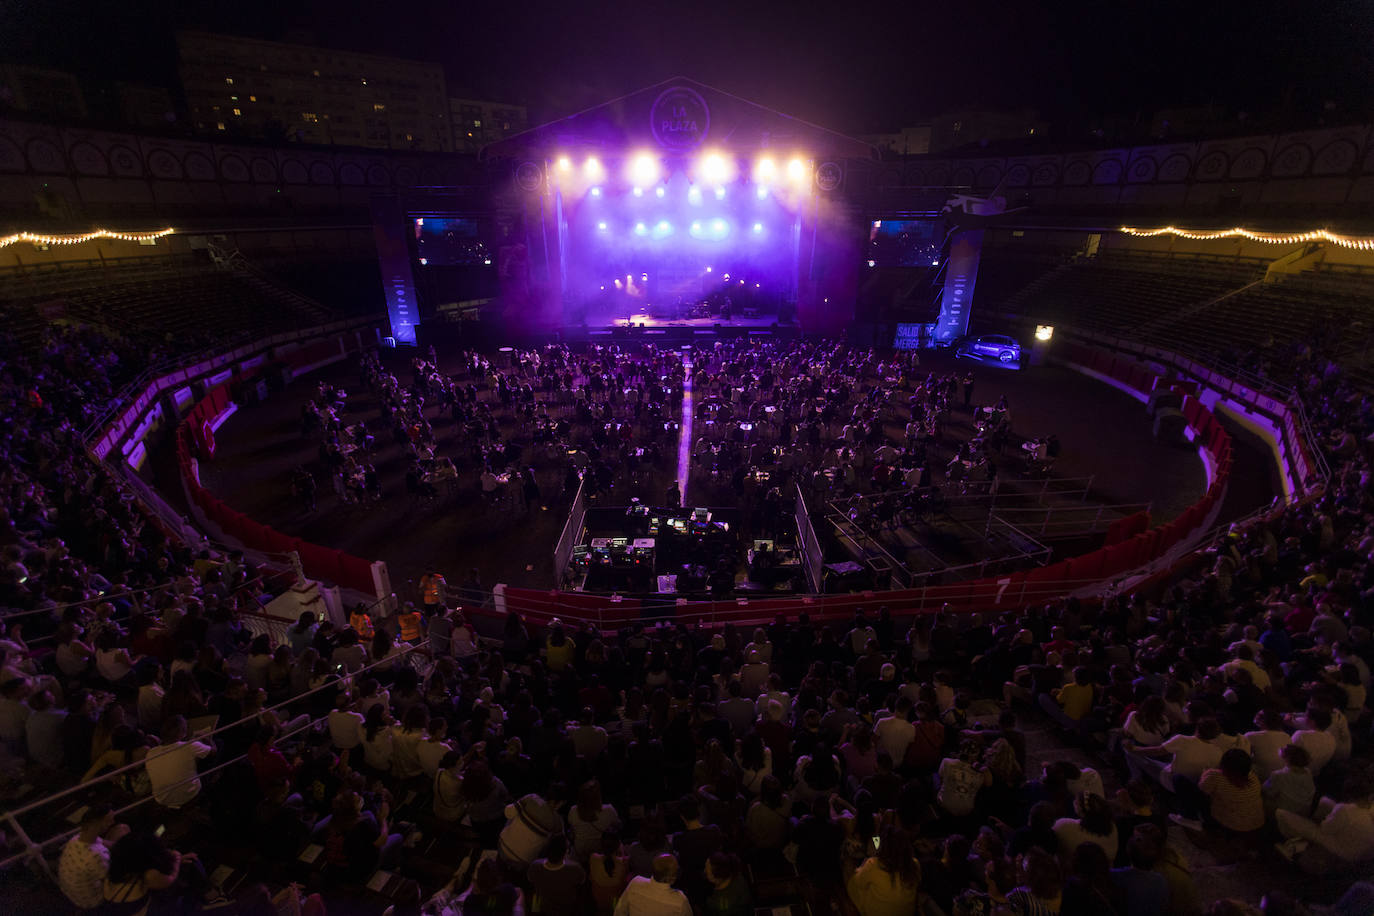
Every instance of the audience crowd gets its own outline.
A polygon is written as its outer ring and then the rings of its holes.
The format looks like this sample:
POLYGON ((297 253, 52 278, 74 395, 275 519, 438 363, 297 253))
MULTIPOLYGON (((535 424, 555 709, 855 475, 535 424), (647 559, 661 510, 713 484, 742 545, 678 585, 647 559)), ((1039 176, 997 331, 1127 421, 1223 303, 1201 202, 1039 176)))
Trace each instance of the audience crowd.
MULTIPOLYGON (((802 898, 816 911, 886 914, 1246 914, 1256 908, 1200 889, 1183 849, 1200 846, 1214 857, 1318 877, 1333 898, 1374 867, 1374 775, 1370 768, 1374 502, 1365 455, 1371 415, 1336 372, 1306 386, 1314 423, 1350 434, 1326 439, 1331 478, 1223 535, 1194 570, 1164 589, 1091 601, 1063 600, 998 616, 943 614, 907 621, 894 606, 844 620, 779 619, 760 627, 538 625, 454 601, 441 578, 388 619, 359 609, 344 626, 306 614, 286 629, 269 629, 255 613, 268 584, 243 557, 175 544, 84 448, 79 429, 130 373, 96 331, 59 331, 27 353, 7 344, 0 599, 8 611, 0 667, 0 741, 8 775, 49 791, 89 781, 71 838, 48 850, 60 890, 75 907, 115 913, 176 912, 233 905, 246 912, 347 910, 367 888, 429 913, 751 913, 755 904, 802 898), (224 870, 250 875, 225 898, 224 870), (119 822, 112 810, 146 799, 119 822)), ((434 472, 422 402, 436 398, 472 445, 471 464, 497 475, 523 461, 492 427, 490 400, 516 410, 558 450, 583 452, 592 480, 670 433, 689 373, 721 470, 768 461, 756 446, 814 444, 798 475, 843 468, 928 472, 921 453, 960 392, 957 378, 915 380, 912 363, 833 345, 791 343, 693 354, 547 348, 497 358, 465 353, 466 382, 445 378, 421 359, 408 389, 370 357, 359 382, 382 395, 382 418, 413 452, 420 479, 434 472), (901 398, 914 431, 897 446, 884 433, 901 398)), ((337 391, 323 387, 302 421, 329 455, 344 454, 337 391)), ((1265 914, 1303 913, 1302 904, 1276 890, 1262 901, 1265 914)), ((37 838, 72 829, 21 816, 37 838)), ((1355 883, 1342 905, 1358 906, 1369 886, 1355 883)), ((985 418, 989 444, 999 435, 995 409, 985 418)), ((23 838, 6 833, 7 851, 23 853, 23 838)))

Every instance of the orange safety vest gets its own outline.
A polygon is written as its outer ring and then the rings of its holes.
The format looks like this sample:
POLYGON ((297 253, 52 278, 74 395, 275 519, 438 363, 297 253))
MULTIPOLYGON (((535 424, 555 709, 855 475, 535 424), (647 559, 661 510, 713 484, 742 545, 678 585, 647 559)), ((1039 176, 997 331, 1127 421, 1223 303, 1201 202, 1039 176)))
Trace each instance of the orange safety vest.
POLYGON ((442 575, 437 574, 432 576, 428 575, 422 577, 420 584, 422 591, 423 604, 442 604, 444 588, 447 582, 442 575))
POLYGON ((367 639, 371 639, 375 634, 370 617, 366 612, 354 610, 350 615, 350 626, 359 634, 360 638, 367 639))
POLYGON ((398 615, 401 639, 407 642, 413 642, 421 639, 421 615, 417 610, 398 615))

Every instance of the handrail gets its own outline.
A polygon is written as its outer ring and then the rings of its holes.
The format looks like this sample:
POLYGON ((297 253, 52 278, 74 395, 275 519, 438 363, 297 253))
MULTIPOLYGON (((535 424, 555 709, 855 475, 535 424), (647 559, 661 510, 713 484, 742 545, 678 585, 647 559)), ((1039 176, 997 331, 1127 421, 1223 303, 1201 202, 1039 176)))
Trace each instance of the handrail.
MULTIPOLYGON (((81 832, 79 827, 50 837, 40 842, 28 842, 24 851, 0 861, 0 872, 18 862, 41 854, 44 847, 68 840, 81 832)), ((247 759, 247 752, 220 763, 169 785, 165 788, 172 789, 191 784, 247 759)), ((328 719, 326 714, 290 731, 277 736, 277 741, 311 729, 328 719)), ((122 815, 151 801, 155 801, 155 797, 150 793, 117 810, 111 811, 112 815, 122 815)), ((16 818, 23 810, 4 813, 4 817, 13 824, 17 823, 16 818)), ((130 766, 144 766, 145 762, 141 761, 130 766)), ((94 781, 82 785, 93 785, 94 781)), ((26 831, 22 835, 27 837, 26 831)))
MULTIPOLYGON (((107 772, 89 781, 82 782, 5 813, 11 817, 22 815, 128 772, 145 765, 142 760, 107 772)), ((337 681, 343 679, 335 679, 247 716, 226 725, 221 725, 201 737, 208 738, 255 720, 264 713, 273 712, 304 698, 337 686, 337 681)), ((366 671, 384 664, 393 664, 398 657, 406 656, 415 651, 428 651, 428 641, 405 647, 399 654, 371 662, 348 674, 347 678, 352 679, 366 671)))

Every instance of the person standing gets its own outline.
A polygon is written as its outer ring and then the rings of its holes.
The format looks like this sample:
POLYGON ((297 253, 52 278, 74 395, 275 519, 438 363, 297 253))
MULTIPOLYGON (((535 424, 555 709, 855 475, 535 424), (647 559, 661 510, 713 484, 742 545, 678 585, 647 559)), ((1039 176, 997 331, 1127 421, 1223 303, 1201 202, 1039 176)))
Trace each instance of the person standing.
POLYGON ((419 582, 419 586, 425 613, 427 617, 433 617, 441 608, 444 601, 446 587, 446 581, 444 576, 436 571, 433 566, 429 566, 419 582))

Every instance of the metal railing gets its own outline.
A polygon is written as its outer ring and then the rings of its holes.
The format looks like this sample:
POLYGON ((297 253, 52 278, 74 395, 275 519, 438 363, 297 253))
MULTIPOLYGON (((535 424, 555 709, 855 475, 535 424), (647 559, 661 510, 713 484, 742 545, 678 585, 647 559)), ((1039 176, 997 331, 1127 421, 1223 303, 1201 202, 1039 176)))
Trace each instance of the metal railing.
MULTIPOLYGON (((23 840, 25 851, 0 861, 0 871, 23 860, 42 856, 42 850, 56 843, 64 842, 80 830, 69 830, 38 842, 31 840, 20 822, 19 818, 145 767, 145 761, 136 761, 102 774, 88 781, 79 783, 5 812, 2 817, 23 840)), ((299 694, 228 724, 219 725, 203 735, 195 736, 192 740, 207 739, 258 720, 263 714, 274 713, 315 694, 338 688, 340 681, 349 681, 368 671, 383 665, 393 665, 398 658, 407 658, 414 652, 428 655, 428 641, 410 646, 405 646, 397 653, 386 658, 372 661, 345 676, 299 694)), ((170 789, 191 784, 206 776, 247 759, 244 753, 187 779, 161 788, 170 789)), ((120 809, 118 813, 127 812, 155 800, 151 793, 120 809)), ((290 733, 294 734, 317 725, 324 716, 290 733)))

